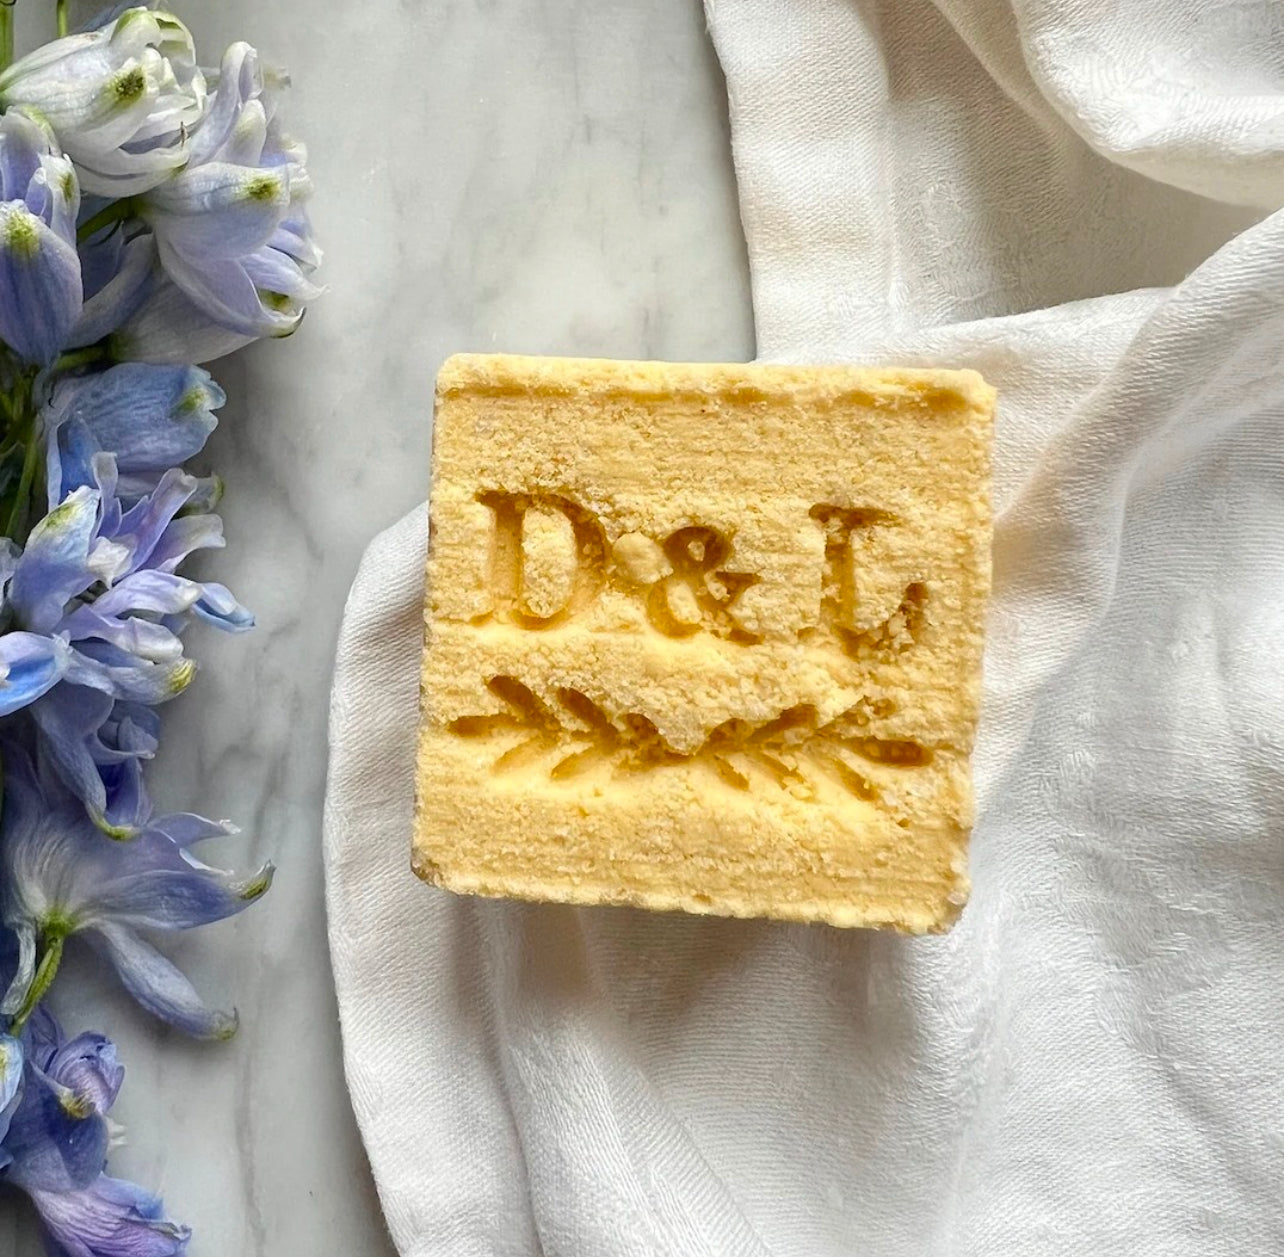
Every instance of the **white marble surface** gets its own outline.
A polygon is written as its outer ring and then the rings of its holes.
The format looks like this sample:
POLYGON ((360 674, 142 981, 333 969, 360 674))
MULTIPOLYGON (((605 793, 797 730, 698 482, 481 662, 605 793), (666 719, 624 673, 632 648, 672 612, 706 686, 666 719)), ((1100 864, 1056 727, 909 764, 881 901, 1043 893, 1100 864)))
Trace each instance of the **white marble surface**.
MULTIPOLYGON (((158 1030, 111 990, 111 978, 84 961, 68 969, 65 994, 94 982, 103 995, 63 1009, 70 1024, 99 1026, 118 1039, 129 1075, 115 1114, 129 1129, 112 1169, 163 1191, 172 1214, 194 1225, 193 1257, 386 1257, 391 1251, 346 1097, 326 942, 320 855, 328 681, 344 597, 365 543, 425 496, 432 374, 448 352, 467 349, 700 359, 747 358, 753 351, 748 285, 735 199, 721 79, 698 0, 367 0, 347 5, 328 0, 175 0, 209 60, 232 38, 249 39, 295 77, 288 117, 309 145, 329 293, 291 342, 257 347, 215 367, 231 398, 208 455, 230 485, 224 511, 230 547, 206 566, 257 611, 261 628, 249 638, 193 640, 193 652, 206 666, 195 687, 169 710, 166 753, 153 782, 162 802, 234 817, 245 829, 222 853, 229 862, 274 858, 280 869, 271 897, 239 920, 185 940, 174 953, 208 996, 240 1007, 243 1031, 231 1046, 195 1046, 158 1030)), ((7 1201, 0 1205, 0 1251, 35 1257, 36 1233, 7 1201)), ((20 37, 32 36, 53 0, 20 0, 20 37)))

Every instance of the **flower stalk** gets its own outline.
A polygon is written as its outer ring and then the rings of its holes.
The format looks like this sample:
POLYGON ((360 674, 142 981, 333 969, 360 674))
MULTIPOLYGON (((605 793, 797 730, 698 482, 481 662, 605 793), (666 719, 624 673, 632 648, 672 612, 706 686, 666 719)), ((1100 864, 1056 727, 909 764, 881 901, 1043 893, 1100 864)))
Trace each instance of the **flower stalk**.
POLYGON ((13 11, 16 0, 0 0, 0 72, 4 71, 12 63, 14 56, 13 11))
POLYGON ((64 951, 65 934, 62 930, 52 929, 46 931, 42 937, 43 952, 32 983, 21 1005, 13 1017, 9 1032, 15 1036, 19 1035, 51 987, 59 969, 64 951))

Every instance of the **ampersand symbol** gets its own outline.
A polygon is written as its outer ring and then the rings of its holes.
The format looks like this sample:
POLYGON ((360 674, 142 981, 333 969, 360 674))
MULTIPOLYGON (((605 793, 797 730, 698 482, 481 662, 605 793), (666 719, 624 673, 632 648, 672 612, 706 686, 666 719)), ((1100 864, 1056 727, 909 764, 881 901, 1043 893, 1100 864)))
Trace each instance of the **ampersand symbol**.
POLYGON ((706 526, 691 526, 674 531, 663 541, 662 548, 672 572, 652 585, 647 596, 648 617, 653 626, 670 637, 686 637, 703 630, 737 641, 757 641, 757 637, 745 630, 732 613, 732 608, 742 593, 761 579, 757 574, 730 571, 723 568, 732 550, 728 541, 714 529, 706 526))

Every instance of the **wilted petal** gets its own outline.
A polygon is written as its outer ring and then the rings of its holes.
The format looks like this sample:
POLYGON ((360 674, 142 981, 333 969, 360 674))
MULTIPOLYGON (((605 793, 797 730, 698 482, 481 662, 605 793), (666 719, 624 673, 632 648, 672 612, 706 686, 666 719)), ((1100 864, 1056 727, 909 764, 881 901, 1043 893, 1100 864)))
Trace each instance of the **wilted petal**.
POLYGON ((161 1200, 129 1182, 103 1176, 79 1191, 58 1193, 39 1191, 31 1193, 34 1205, 60 1253, 70 1257, 175 1257, 186 1252, 191 1229, 164 1218, 161 1200))
POLYGON ((228 1039, 235 1033, 237 1022, 236 1014, 207 1009, 189 981, 174 965, 148 944, 125 928, 114 925, 103 925, 94 930, 91 939, 112 963, 126 988, 139 1003, 160 1019, 194 1037, 212 1039, 228 1039))
POLYGON ((124 1068, 118 1062, 115 1045, 102 1034, 84 1033, 60 1046, 44 1068, 45 1072, 58 1083, 92 1105, 99 1114, 106 1114, 114 1103, 124 1078, 124 1068))

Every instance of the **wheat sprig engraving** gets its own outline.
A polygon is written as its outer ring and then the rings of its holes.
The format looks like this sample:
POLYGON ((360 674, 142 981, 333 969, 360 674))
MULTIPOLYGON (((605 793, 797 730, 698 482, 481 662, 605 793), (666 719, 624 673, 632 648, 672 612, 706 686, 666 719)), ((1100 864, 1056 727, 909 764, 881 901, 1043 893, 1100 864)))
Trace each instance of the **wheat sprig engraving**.
POLYGON ((699 763, 708 767, 727 786, 748 792, 758 781, 803 794, 810 784, 806 769, 824 773, 856 797, 872 802, 879 797, 877 785, 861 769, 866 763, 907 769, 928 764, 932 751, 916 742, 872 737, 860 727, 868 716, 856 707, 821 725, 814 705, 799 704, 762 723, 731 719, 715 727, 696 750, 684 753, 669 744, 649 717, 631 711, 613 718, 583 692, 566 687, 556 690, 556 705, 550 705, 514 676, 496 675, 487 680, 487 689, 505 704, 507 711, 463 717, 449 723, 448 731, 462 738, 508 742, 490 765, 498 774, 547 764, 550 780, 563 780, 605 765, 615 772, 647 771, 677 764, 699 763))

